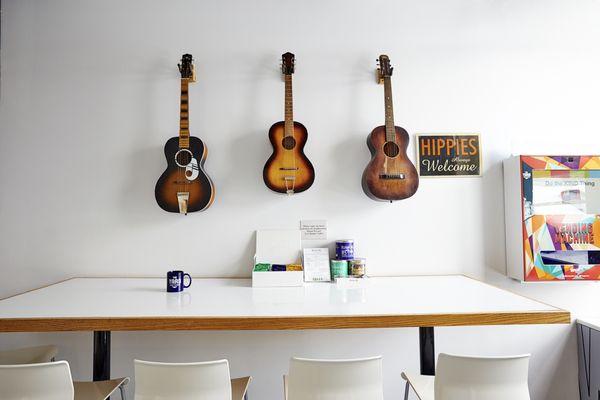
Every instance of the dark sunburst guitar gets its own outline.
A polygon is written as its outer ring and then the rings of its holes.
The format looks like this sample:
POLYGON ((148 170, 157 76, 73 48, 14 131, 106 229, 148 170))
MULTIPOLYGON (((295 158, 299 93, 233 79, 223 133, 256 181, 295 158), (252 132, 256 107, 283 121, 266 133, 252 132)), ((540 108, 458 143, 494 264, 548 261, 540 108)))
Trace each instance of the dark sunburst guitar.
POLYGON ((269 129, 269 139, 273 147, 273 153, 264 166, 263 177, 266 186, 273 191, 290 195, 307 190, 314 183, 315 175, 313 166, 303 151, 308 137, 307 129, 300 123, 293 120, 292 74, 294 73, 295 63, 294 54, 288 52, 282 55, 282 71, 285 83, 285 120, 276 123, 269 129))
POLYGON ((409 141, 409 136, 406 130, 394 124, 394 119, 392 99, 391 77, 393 71, 388 56, 382 55, 378 59, 379 64, 378 73, 379 80, 384 86, 385 118, 385 125, 376 127, 367 138, 367 145, 371 152, 372 157, 363 174, 362 185, 365 192, 372 199, 382 201, 391 201, 405 199, 414 195, 418 188, 419 180, 416 169, 408 157, 406 151, 409 141))
POLYGON ((155 195, 157 203, 163 210, 174 213, 186 214, 190 212, 202 211, 208 208, 213 202, 215 192, 213 184, 208 176, 202 169, 207 156, 207 147, 198 137, 190 136, 189 125, 189 97, 188 93, 189 83, 195 82, 195 73, 191 54, 184 54, 181 61, 178 65, 181 75, 180 118, 179 136, 170 138, 165 145, 164 151, 167 161, 167 168, 157 182, 155 189, 155 195))

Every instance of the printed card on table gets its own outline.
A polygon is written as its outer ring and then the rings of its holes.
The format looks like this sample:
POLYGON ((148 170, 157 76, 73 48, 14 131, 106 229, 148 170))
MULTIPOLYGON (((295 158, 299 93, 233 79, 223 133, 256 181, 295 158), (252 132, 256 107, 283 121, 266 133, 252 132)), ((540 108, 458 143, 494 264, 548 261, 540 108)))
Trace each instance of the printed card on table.
POLYGON ((305 248, 303 251, 304 275, 305 282, 327 282, 331 281, 331 277, 329 265, 329 248, 305 248))

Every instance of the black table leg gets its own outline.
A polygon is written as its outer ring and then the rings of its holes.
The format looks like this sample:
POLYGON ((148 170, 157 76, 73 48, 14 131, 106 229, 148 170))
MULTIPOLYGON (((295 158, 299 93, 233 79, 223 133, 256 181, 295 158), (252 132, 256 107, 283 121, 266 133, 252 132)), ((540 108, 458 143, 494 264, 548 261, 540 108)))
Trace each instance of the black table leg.
POLYGON ((109 331, 94 331, 93 367, 93 381, 109 380, 110 378, 111 332, 109 331))
POLYGON ((420 367, 421 375, 428 375, 432 376, 435 375, 435 359, 434 336, 434 327, 419 327, 419 336, 420 358, 420 367))

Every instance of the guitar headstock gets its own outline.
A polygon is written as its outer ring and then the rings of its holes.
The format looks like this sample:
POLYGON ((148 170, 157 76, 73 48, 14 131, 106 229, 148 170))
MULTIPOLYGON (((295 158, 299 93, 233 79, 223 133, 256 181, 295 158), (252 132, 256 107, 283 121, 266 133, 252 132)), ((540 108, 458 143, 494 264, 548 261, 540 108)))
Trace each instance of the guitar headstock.
POLYGON ((282 55, 282 64, 281 66, 283 75, 290 75, 294 73, 295 63, 295 56, 293 53, 287 52, 282 55))
POLYGON ((388 78, 392 76, 393 70, 393 68, 390 63, 389 57, 387 55, 381 54, 383 55, 380 55, 377 61, 378 66, 377 69, 377 73, 379 82, 382 83, 384 79, 384 78, 388 78))
POLYGON ((196 79, 195 70, 193 63, 193 59, 191 54, 184 54, 182 57, 181 62, 178 66, 182 79, 187 79, 191 82, 195 82, 196 79))

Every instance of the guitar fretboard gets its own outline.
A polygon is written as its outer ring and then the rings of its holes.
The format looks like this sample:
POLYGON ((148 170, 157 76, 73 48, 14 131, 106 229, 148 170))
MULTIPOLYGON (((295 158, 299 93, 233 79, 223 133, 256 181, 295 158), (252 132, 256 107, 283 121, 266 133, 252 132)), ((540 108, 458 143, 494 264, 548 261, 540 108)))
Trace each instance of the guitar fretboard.
POLYGON ((285 137, 289 136, 293 136, 293 103, 292 80, 292 74, 284 74, 285 86, 285 131, 284 133, 285 137))
POLYGON ((189 148, 189 100, 188 91, 189 79, 183 77, 181 80, 180 113, 179 143, 179 148, 189 148))
POLYGON ((392 91, 391 84, 391 77, 387 76, 388 77, 384 77, 384 92, 385 114, 386 140, 386 141, 395 143, 395 131, 393 109, 392 91))

